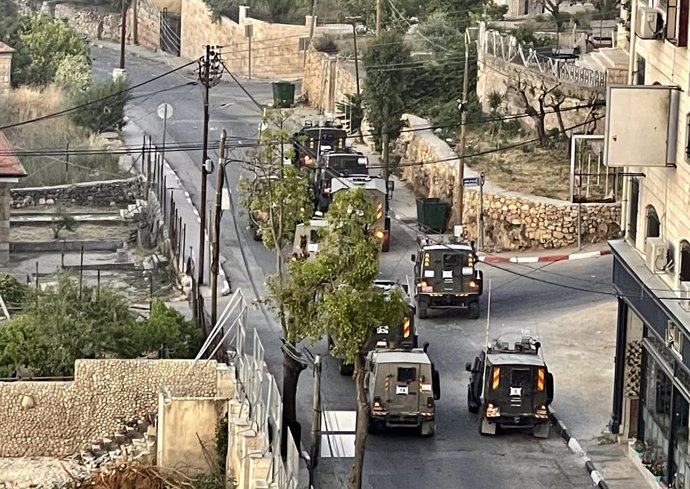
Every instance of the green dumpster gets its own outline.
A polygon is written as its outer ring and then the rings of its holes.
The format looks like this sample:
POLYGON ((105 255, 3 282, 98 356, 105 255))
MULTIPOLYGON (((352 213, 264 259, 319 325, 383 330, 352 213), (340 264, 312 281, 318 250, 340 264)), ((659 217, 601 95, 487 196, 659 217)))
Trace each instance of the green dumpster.
POLYGON ((279 108, 288 108, 294 105, 295 89, 295 85, 290 82, 273 82, 272 84, 274 107, 279 108))
POLYGON ((450 203, 441 201, 439 198, 417 198, 416 200, 418 225, 422 231, 429 231, 439 233, 445 232, 450 210, 450 203))

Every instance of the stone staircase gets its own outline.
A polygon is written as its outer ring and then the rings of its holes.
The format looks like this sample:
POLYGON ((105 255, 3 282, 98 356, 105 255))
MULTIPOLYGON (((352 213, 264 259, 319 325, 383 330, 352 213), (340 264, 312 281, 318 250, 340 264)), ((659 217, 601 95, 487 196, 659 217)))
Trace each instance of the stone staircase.
POLYGON ((135 460, 153 461, 156 451, 156 414, 151 414, 143 418, 131 419, 116 419, 117 427, 112 437, 104 437, 93 441, 89 447, 80 451, 79 460, 90 470, 96 470, 107 464, 119 464, 135 460))
POLYGON ((629 60, 629 56, 627 52, 620 48, 600 48, 600 49, 590 52, 581 56, 575 63, 579 66, 607 73, 607 83, 626 83, 629 60))

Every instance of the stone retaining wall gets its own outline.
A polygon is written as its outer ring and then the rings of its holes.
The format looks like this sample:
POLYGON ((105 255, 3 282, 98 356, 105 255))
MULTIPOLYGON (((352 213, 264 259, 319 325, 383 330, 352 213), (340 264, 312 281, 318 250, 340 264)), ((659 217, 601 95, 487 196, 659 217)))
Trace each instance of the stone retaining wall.
MULTIPOLYGON (((101 8, 65 3, 58 3, 43 12, 58 18, 63 19, 76 31, 92 40, 120 41, 120 22, 121 14, 101 8)), ((137 25, 137 44, 156 51, 160 45, 160 13, 152 2, 138 2, 136 19, 137 25)), ((130 7, 127 14, 127 43, 133 43, 134 24, 135 20, 134 9, 130 7)))
MULTIPOLYGON (((559 248, 577 244, 577 224, 578 206, 565 201, 509 192, 488 183, 484 186, 485 249, 517 250, 530 248, 539 249, 559 248)), ((397 142, 396 150, 402 157, 401 164, 443 161, 438 163, 418 164, 403 167, 402 177, 414 190, 416 194, 425 197, 437 197, 452 203, 457 160, 452 149, 429 130, 405 131, 397 142)), ((582 242, 586 243, 602 241, 616 236, 620 229, 620 204, 582 204, 582 242)), ((478 187, 467 187, 464 193, 464 208, 463 225, 471 238, 476 240, 477 232, 476 219, 479 202, 478 187)), ((430 126, 427 120, 411 115, 404 115, 411 128, 430 126)), ((465 171, 466 176, 476 176, 474 172, 466 166, 465 171)))
POLYGON ((129 179, 89 182, 47 187, 15 188, 11 189, 11 204, 13 208, 18 208, 36 205, 47 205, 56 204, 99 207, 118 206, 134 203, 144 195, 139 178, 135 177, 129 179))
MULTIPOLYGON (((306 99, 309 105, 325 112, 335 113, 337 109, 337 103, 347 101, 347 95, 357 94, 355 65, 353 61, 340 59, 336 56, 325 54, 312 48, 308 51, 304 72, 304 76, 302 84, 302 94, 306 99)), ((365 72, 360 61, 360 89, 363 88, 365 72)))
POLYGON ((0 453, 0 457, 25 457, 40 456, 63 457, 77 452, 99 438, 113 436, 117 418, 136 419, 157 413, 160 388, 170 389, 177 397, 212 397, 216 395, 221 381, 217 363, 213 361, 199 363, 189 376, 184 376, 192 360, 143 360, 76 360, 75 365, 75 380, 66 382, 34 381, 0 382, 0 453))

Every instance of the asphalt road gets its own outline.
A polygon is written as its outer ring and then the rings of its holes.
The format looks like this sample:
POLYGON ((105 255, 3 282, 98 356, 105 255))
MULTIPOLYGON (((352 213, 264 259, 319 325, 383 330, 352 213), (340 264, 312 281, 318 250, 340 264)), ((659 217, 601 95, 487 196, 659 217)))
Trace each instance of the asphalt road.
MULTIPOLYGON (((421 342, 430 342, 429 352, 441 373, 442 397, 438 404, 438 428, 436 437, 427 440, 404 432, 373 436, 368 439, 365 466, 365 487, 379 489, 417 489, 421 487, 446 489, 591 488, 591 481, 582 467, 555 433, 548 440, 537 440, 525 433, 507 433, 494 437, 483 437, 478 434, 476 417, 467 411, 465 362, 473 359, 484 342, 486 331, 487 293, 482 299, 482 318, 473 321, 460 314, 441 313, 417 322, 421 342)), ((545 321, 562 311, 583 309, 613 298, 592 291, 610 291, 611 260, 597 259, 549 264, 483 266, 486 280, 492 283, 491 324, 492 336, 501 331, 520 330, 539 321, 545 321)), ((149 96, 136 99, 127 109, 128 117, 158 142, 162 141, 162 122, 156 115, 156 107, 164 101, 173 104, 174 114, 167 126, 168 143, 201 141, 202 105, 200 87, 180 86, 194 79, 191 68, 152 83, 135 91, 149 96)), ((222 83, 211 91, 211 138, 217 138, 222 127, 231 135, 242 138, 252 135, 259 121, 259 111, 234 84, 222 83)), ((414 231, 405 224, 393 223, 392 250, 382 258, 381 277, 404 279, 413 272, 409 256, 415 250, 414 231)), ((339 375, 335 359, 325 358, 322 381, 324 408, 332 410, 354 410, 354 387, 351 379, 339 375)), ((189 153, 167 153, 167 158, 182 180, 196 206, 199 201, 198 180, 201 151, 189 153)), ((247 247, 251 272, 260 283, 273 266, 273 255, 251 240, 244 215, 240 219, 243 245, 247 247)), ((281 363, 277 328, 255 314, 250 316, 266 348, 266 360, 270 370, 280 379, 281 363)), ((350 461, 346 459, 323 459, 318 469, 321 487, 343 487, 350 461)), ((170 65, 153 59, 130 58, 127 66, 128 76, 133 85, 170 69, 170 65)), ((232 225, 226 215, 222 221, 223 237, 221 252, 231 263, 230 274, 245 275, 246 271, 237 256, 238 240, 230 230, 232 225)), ((311 399, 311 374, 306 370, 300 380, 299 401, 304 441, 308 441, 311 399)), ((93 48, 94 72, 98 79, 109 77, 118 60, 118 53, 111 49, 93 48)), ((270 84, 243 81, 247 89, 261 102, 270 99, 270 84)), ((244 170, 239 166, 230 166, 229 175, 233 186, 244 170)), ((321 342, 313 347, 313 351, 325 354, 326 346, 321 342)), ((209 179, 209 194, 214 186, 209 179)))

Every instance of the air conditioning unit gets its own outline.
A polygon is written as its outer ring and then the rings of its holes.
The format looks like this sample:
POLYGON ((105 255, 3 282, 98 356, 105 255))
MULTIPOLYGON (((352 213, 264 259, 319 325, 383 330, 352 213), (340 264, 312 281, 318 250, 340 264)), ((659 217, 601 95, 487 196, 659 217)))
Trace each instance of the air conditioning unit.
POLYGON ((686 281, 680 281, 679 293, 680 303, 681 308, 686 311, 690 313, 690 282, 686 281))
POLYGON ((660 39, 663 32, 664 22, 660 11, 653 8, 644 6, 639 6, 638 9, 635 30, 636 35, 641 39, 660 39))
POLYGON ((662 273, 666 271, 665 269, 668 262, 668 244, 662 238, 654 237, 650 237, 646 239, 645 248, 645 257, 647 265, 653 273, 662 273))

